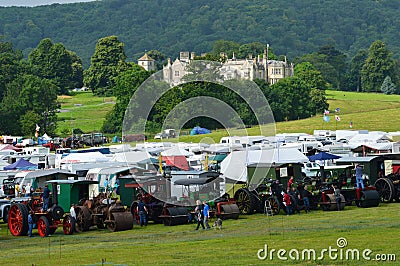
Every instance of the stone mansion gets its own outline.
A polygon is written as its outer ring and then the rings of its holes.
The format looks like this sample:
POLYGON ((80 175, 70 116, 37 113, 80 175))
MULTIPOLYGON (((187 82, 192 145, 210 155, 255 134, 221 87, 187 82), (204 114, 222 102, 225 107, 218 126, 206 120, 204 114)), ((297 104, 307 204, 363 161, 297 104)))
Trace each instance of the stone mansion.
MULTIPOLYGON (((220 70, 221 74, 225 80, 236 79, 246 79, 250 80, 261 79, 266 80, 271 85, 283 78, 293 76, 294 71, 294 67, 293 63, 288 63, 285 56, 285 61, 269 60, 267 58, 267 53, 265 50, 262 58, 258 55, 255 59, 251 55, 247 58, 243 59, 237 59, 234 53, 231 59, 228 58, 222 65, 220 70)), ((195 57, 195 53, 181 52, 179 60, 178 57, 172 64, 169 58, 167 65, 163 66, 163 80, 174 86, 180 83, 183 76, 187 74, 186 68, 195 57)), ((154 60, 151 58, 146 54, 138 60, 138 64, 145 68, 147 71, 155 69, 154 64, 154 60)))

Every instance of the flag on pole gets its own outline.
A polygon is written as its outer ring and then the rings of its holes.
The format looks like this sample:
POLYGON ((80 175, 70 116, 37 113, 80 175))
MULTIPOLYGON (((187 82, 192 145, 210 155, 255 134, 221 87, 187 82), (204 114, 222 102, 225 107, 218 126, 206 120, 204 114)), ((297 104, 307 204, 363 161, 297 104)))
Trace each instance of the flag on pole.
POLYGON ((324 115, 328 115, 329 114, 329 110, 324 110, 324 115))
POLYGON ((204 167, 205 171, 208 171, 209 157, 207 153, 205 156, 204 167))
POLYGON ((325 116, 324 114, 323 119, 325 122, 329 122, 330 121, 330 117, 326 115, 325 116))
POLYGON ((161 151, 158 158, 159 166, 159 173, 162 174, 163 174, 163 170, 162 159, 161 151))
POLYGON ((353 126, 353 124, 351 120, 349 126, 351 129, 353 126))
POLYGON ((335 115, 335 119, 336 121, 340 121, 340 117, 337 115, 335 115))

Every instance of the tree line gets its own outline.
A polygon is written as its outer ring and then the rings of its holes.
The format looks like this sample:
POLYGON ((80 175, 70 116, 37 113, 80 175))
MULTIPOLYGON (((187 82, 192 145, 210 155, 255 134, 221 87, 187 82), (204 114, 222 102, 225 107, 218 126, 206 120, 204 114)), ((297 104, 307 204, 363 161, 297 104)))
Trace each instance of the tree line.
MULTIPOLYGON (((125 44, 116 36, 108 36, 98 40, 88 68, 84 70, 81 58, 62 44, 47 38, 40 41, 39 45, 33 49, 25 60, 21 51, 13 48, 12 44, 6 41, 0 42, 0 111, 3 115, 0 125, 0 134, 12 134, 33 135, 36 123, 49 134, 54 134, 57 126, 57 95, 69 93, 71 89, 83 86, 89 87, 95 95, 116 95, 117 101, 113 109, 107 116, 102 129, 106 133, 121 133, 125 111, 132 96, 138 88, 153 72, 148 72, 133 62, 128 61, 125 50, 125 44)), ((325 92, 326 89, 331 89, 366 92, 380 92, 391 94, 399 94, 399 62, 392 58, 392 53, 381 40, 377 40, 371 44, 368 50, 361 50, 351 59, 332 45, 322 45, 317 51, 294 58, 295 67, 294 76, 284 79, 270 86, 264 79, 255 81, 268 101, 276 121, 282 121, 306 118, 317 114, 328 108, 325 92)), ((237 95, 222 85, 207 83, 188 83, 171 89, 155 104, 148 118, 148 128, 153 133, 160 129, 165 118, 175 105, 192 97, 201 96, 210 96, 221 100, 230 105, 240 116, 246 125, 252 125, 257 122, 248 105, 237 95)), ((250 54, 254 56, 262 55, 267 46, 259 42, 243 44, 219 39, 205 56, 195 58, 222 62, 226 59, 220 53, 245 57, 250 54)), ((208 125, 212 128, 222 127, 218 122, 202 116, 187 122, 186 126, 208 125)), ((156 70, 161 70, 168 57, 158 50, 147 51, 149 56, 156 60, 156 70)), ((268 47, 268 59, 284 60, 284 55, 275 55, 273 47, 268 47)))
POLYGON ((227 0, 223 1, 161 0, 154 1, 142 0, 131 1, 125 0, 103 0, 93 2, 62 5, 58 4, 30 8, 22 7, 14 7, 0 8, 0 35, 5 36, 5 40, 10 42, 26 56, 34 49, 43 38, 50 38, 56 42, 61 42, 82 57, 85 69, 89 66, 95 43, 101 38, 108 35, 117 35, 126 45, 126 52, 130 61, 134 61, 146 50, 155 50, 162 51, 170 57, 176 57, 180 51, 193 51, 199 54, 203 52, 211 51, 215 42, 222 39, 226 39, 239 43, 250 43, 259 41, 275 47, 277 53, 293 58, 299 55, 311 53, 327 43, 331 44, 351 58, 360 50, 367 49, 374 40, 383 40, 396 55, 400 55, 400 46, 398 45, 400 22, 397 12, 400 4, 400 0, 384 0, 376 1, 362 0, 322 1, 308 0, 299 1, 261 0, 227 0))

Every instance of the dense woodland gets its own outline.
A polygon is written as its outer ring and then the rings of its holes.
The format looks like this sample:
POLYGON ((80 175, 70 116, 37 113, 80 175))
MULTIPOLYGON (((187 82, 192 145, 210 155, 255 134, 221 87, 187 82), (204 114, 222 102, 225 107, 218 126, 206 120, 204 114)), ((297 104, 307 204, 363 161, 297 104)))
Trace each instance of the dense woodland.
POLYGON ((103 0, 94 2, 44 6, 31 8, 17 7, 0 8, 0 34, 17 49, 22 50, 25 56, 45 38, 51 38, 54 42, 63 44, 82 58, 84 67, 88 67, 98 39, 115 34, 125 44, 126 54, 129 61, 135 60, 142 55, 145 50, 157 50, 173 58, 177 57, 180 51, 192 51, 199 53, 210 51, 217 40, 228 40, 243 44, 255 42, 268 43, 275 48, 276 53, 286 55, 291 60, 298 56, 316 51, 320 46, 331 44, 351 59, 360 50, 365 50, 376 40, 382 40, 393 53, 395 58, 400 58, 400 46, 398 41, 400 37, 400 18, 398 14, 400 0, 344 0, 340 1, 324 0, 298 0, 290 1, 268 0, 227 0, 223 1, 187 0, 176 1, 168 0, 103 0))
MULTIPOLYGON (((53 134, 57 125, 57 95, 68 93, 71 89, 85 85, 96 95, 116 95, 117 103, 108 115, 102 129, 105 133, 120 133, 125 111, 130 99, 140 84, 152 75, 131 61, 134 57, 143 55, 144 50, 156 60, 157 70, 161 69, 167 58, 184 50, 207 52, 207 56, 196 58, 222 62, 221 52, 243 58, 250 54, 257 56, 264 52, 266 45, 270 43, 268 58, 282 60, 286 55, 295 65, 295 75, 270 86, 264 80, 255 80, 270 105, 276 121, 307 118, 321 112, 328 107, 324 90, 329 89, 400 94, 400 65, 398 49, 394 41, 400 34, 395 30, 398 20, 394 13, 396 9, 392 4, 400 1, 356 1, 358 6, 349 1, 348 6, 327 1, 295 1, 284 6, 279 1, 255 2, 235 1, 235 8, 228 7, 229 0, 208 5, 202 1, 182 1, 172 4, 168 1, 144 1, 133 6, 133 1, 104 0, 99 2, 29 8, 0 8, 0 28, 4 36, 0 41, 0 112, 4 116, 0 123, 0 134, 16 134, 31 135, 37 123, 46 133, 53 134), (350 16, 349 5, 355 8, 350 16), (383 12, 386 16, 374 16, 383 12), (336 8, 335 12, 325 11, 336 8)), ((149 131, 155 132, 160 129, 164 119, 176 104, 196 96, 208 96, 217 98, 229 104, 241 117, 247 126, 257 122, 247 105, 236 95, 220 85, 191 83, 173 88, 156 103, 147 119, 149 131)), ((215 128, 222 126, 215 121, 202 117, 188 122, 186 126, 200 125, 215 128)), ((161 90, 166 84, 157 84, 161 90)))

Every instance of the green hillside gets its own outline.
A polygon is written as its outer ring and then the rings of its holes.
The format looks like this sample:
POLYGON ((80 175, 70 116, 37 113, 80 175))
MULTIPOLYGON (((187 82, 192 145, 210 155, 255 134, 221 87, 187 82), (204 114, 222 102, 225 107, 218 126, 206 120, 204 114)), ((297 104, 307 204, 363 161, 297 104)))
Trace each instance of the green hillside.
POLYGON ((80 129, 84 132, 99 132, 102 125, 105 119, 106 114, 111 110, 115 103, 115 97, 101 97, 93 96, 91 92, 82 92, 72 96, 59 96, 58 100, 61 105, 60 111, 58 114, 58 123, 57 134, 62 135, 70 135, 73 129, 80 129))
MULTIPOLYGON (((372 93, 364 93, 333 91, 327 91, 327 96, 330 107, 330 117, 331 121, 327 123, 323 121, 323 114, 306 119, 301 120, 276 123, 276 133, 300 132, 311 133, 316 129, 328 129, 332 130, 341 129, 350 129, 349 125, 351 121, 355 130, 365 129, 373 131, 384 131, 388 132, 400 130, 400 95, 388 95, 372 93), (335 115, 340 116, 340 121, 335 121, 335 115), (335 108, 340 108, 340 113, 335 113, 335 108)), ((104 120, 105 114, 112 109, 114 98, 110 97, 103 98, 94 96, 90 93, 79 93, 72 97, 59 96, 59 101, 63 111, 58 114, 59 120, 58 132, 67 131, 73 128, 79 128, 85 132, 99 131, 104 120)), ((220 130, 207 135, 189 136, 181 135, 178 141, 192 142, 207 141, 219 141, 221 137, 228 135, 227 130, 220 130)), ((252 135, 256 135, 260 133, 255 127, 247 130, 252 135)), ((243 134, 243 130, 234 130, 229 134, 243 134)), ((190 130, 185 130, 182 132, 187 134, 190 130)))
POLYGON ((244 44, 254 42, 269 43, 277 55, 288 55, 290 60, 297 56, 315 51, 322 45, 330 44, 351 57, 361 49, 367 49, 373 41, 379 39, 385 42, 396 58, 400 57, 399 35, 400 21, 398 14, 400 0, 382 0, 378 1, 358 0, 329 1, 305 0, 300 1, 258 0, 193 1, 189 0, 176 1, 168 0, 149 1, 145 0, 104 0, 92 2, 61 5, 57 4, 30 8, 20 7, 0 8, 0 35, 4 35, 4 40, 12 43, 26 55, 44 38, 50 38, 55 42, 61 42, 69 49, 76 52, 84 61, 85 66, 88 66, 97 40, 103 36, 117 35, 125 44, 128 59, 135 60, 146 51, 156 49, 173 58, 181 51, 193 51, 198 53, 211 51, 215 40, 229 40, 244 44))

